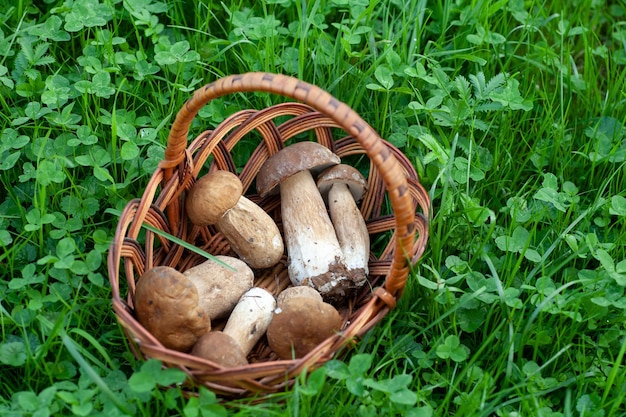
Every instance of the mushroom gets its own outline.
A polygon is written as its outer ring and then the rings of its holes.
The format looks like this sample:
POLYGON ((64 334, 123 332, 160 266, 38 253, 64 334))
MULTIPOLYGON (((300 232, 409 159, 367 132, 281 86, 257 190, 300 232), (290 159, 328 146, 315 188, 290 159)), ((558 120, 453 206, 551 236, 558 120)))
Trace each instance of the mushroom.
POLYGON ((367 182, 360 172, 350 165, 340 164, 329 168, 320 174, 317 179, 317 185, 323 198, 327 201, 331 218, 345 261, 348 272, 355 286, 359 287, 363 285, 369 272, 368 265, 370 246, 370 238, 365 221, 356 203, 360 201, 367 188, 367 182))
POLYGON ((204 309, 212 321, 227 316, 233 309, 243 294, 253 287, 254 277, 253 272, 247 264, 238 258, 221 255, 215 257, 233 269, 230 269, 213 260, 208 260, 183 272, 188 279, 195 284, 199 295, 199 303, 204 309))
POLYGON ((261 207, 242 195, 243 186, 239 178, 229 171, 216 170, 200 178, 189 191, 186 200, 186 211, 193 224, 200 226, 214 225, 225 236, 234 252, 252 268, 268 268, 277 264, 280 260, 284 252, 284 245, 279 229, 271 217, 261 207))
POLYGON ((199 337, 210 330, 211 324, 209 316, 199 303, 199 297, 197 287, 188 278, 171 267, 159 266, 150 269, 143 274, 137 282, 134 294, 134 306, 138 321, 158 340, 167 348, 185 352, 192 348, 199 337))
POLYGON ((337 310, 331 305, 323 301, 319 293, 310 287, 296 286, 284 290, 278 297, 277 307, 267 331, 267 337, 270 348, 282 359, 302 358, 322 342, 340 330, 342 326, 343 321, 337 310))
POLYGON ((203 335, 193 347, 191 354, 204 358, 226 367, 242 366, 248 363, 246 358, 254 346, 265 333, 271 321, 273 312, 276 306, 276 302, 272 294, 262 288, 253 287, 243 295, 233 310, 222 332, 213 331, 203 335))
POLYGON ((280 192, 283 232, 288 255, 288 273, 293 286, 304 285, 315 287, 324 297, 335 298, 342 297, 350 283, 343 260, 343 254, 323 200, 316 186, 312 174, 339 163, 341 159, 325 147, 315 142, 298 142, 283 149, 266 160, 260 169, 256 179, 257 190, 261 196, 280 192))

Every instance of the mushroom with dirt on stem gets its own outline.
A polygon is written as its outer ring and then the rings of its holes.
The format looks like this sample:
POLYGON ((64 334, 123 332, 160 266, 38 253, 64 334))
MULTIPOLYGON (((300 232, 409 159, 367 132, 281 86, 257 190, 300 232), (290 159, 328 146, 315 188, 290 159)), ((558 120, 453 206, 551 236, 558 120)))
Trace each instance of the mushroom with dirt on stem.
POLYGON ((307 354, 328 338, 340 331, 343 323, 341 316, 333 306, 324 302, 320 294, 311 287, 297 286, 288 288, 279 294, 275 311, 271 322, 267 330, 267 337, 269 346, 279 358, 286 359, 301 358, 307 354))
POLYGON ((340 164, 331 167, 320 173, 317 179, 317 185, 323 198, 327 201, 331 219, 344 257, 346 266, 353 279, 354 286, 359 287, 365 283, 369 270, 368 265, 370 250, 370 239, 366 223, 357 204, 362 198, 367 188, 367 181, 355 167, 344 164, 340 164))
POLYGON ((312 172, 317 173, 329 167, 340 163, 340 158, 322 145, 315 142, 306 141, 296 143, 286 147, 266 160, 260 169, 256 179, 257 190, 262 197, 274 193, 280 193, 281 214, 284 238, 288 256, 288 273, 293 286, 304 285, 314 287, 326 298, 343 298, 352 284, 345 267, 342 251, 322 198, 315 183, 312 172))
POLYGON ((193 224, 200 226, 215 225, 228 241, 232 249, 243 260, 253 268, 268 268, 277 264, 283 255, 284 251, 284 244, 279 230, 275 222, 263 209, 243 195, 243 186, 239 178, 231 172, 222 170, 215 170, 198 179, 189 191, 186 198, 186 211, 193 224))
POLYGON ((247 356, 259 340, 265 333, 272 319, 272 315, 276 305, 275 297, 263 288, 253 287, 243 295, 233 310, 223 330, 208 332, 199 339, 193 347, 191 354, 211 361, 225 367, 233 367, 242 366, 248 363, 247 356))

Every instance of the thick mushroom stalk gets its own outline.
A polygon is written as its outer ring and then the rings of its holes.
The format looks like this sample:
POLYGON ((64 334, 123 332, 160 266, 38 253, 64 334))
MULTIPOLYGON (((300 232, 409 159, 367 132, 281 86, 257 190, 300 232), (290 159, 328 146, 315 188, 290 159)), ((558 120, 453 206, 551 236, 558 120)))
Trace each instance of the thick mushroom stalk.
POLYGON ((268 159, 261 168, 257 177, 257 189, 262 197, 279 187, 281 200, 281 213, 285 243, 288 255, 288 273, 293 286, 304 285, 314 287, 326 298, 339 298, 344 296, 347 288, 351 285, 346 273, 342 251, 323 200, 310 171, 320 171, 328 167, 339 163, 340 159, 328 149, 316 142, 300 142, 285 148, 268 159))
POLYGON ((183 275, 196 285, 199 298, 199 305, 205 309, 211 321, 226 317, 234 308, 244 293, 253 287, 254 273, 246 263, 237 258, 217 254, 216 258, 233 269, 229 269, 214 260, 208 260, 185 271, 183 275))
POLYGON ((273 266, 279 262, 284 252, 284 244, 278 228, 272 218, 260 207, 242 195, 243 189, 241 182, 237 176, 227 171, 218 170, 201 177, 190 190, 186 199, 186 211, 193 224, 201 226, 214 225, 225 236, 234 252, 244 261, 253 268, 267 268, 273 266))
POLYGON ((316 188, 315 184, 309 171, 303 171, 284 180, 281 184, 281 212, 283 220, 283 228, 289 256, 288 272, 293 285, 307 285, 315 287, 322 293, 330 292, 337 282, 344 279, 344 269, 342 252, 330 219, 327 214, 323 201, 316 188))
POLYGON ((261 288, 253 287, 243 295, 233 310, 223 331, 215 331, 207 333, 199 339, 192 349, 191 354, 207 359, 227 367, 241 366, 248 363, 246 358, 254 346, 265 333, 272 319, 273 311, 276 306, 276 302, 272 294, 261 288))
POLYGON ((370 249, 370 239, 365 221, 357 205, 366 190, 367 183, 365 179, 356 168, 344 164, 340 164, 327 169, 319 175, 317 182, 321 195, 327 200, 331 218, 345 261, 350 277, 355 286, 358 287, 364 284, 369 273, 368 264, 370 249))

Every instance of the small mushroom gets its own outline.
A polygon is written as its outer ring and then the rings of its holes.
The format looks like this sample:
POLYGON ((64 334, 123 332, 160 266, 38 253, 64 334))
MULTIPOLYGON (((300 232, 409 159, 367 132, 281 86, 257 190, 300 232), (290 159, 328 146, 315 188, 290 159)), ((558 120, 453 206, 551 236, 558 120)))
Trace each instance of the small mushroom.
POLYGON ((199 303, 198 291, 194 283, 182 274, 171 267, 159 266, 146 271, 137 282, 134 295, 134 306, 138 321, 156 338, 167 348, 185 352, 192 348, 199 337, 210 330, 211 326, 210 318, 204 309, 199 303))
POLYGON ((325 340, 340 330, 343 322, 341 316, 333 306, 323 301, 319 293, 310 287, 296 286, 285 290, 279 295, 276 309, 271 322, 267 330, 267 337, 270 348, 282 359, 300 358, 304 356, 325 340))
POLYGON ((226 367, 241 366, 247 364, 247 356, 258 341, 266 332, 272 318, 273 311, 276 306, 276 302, 272 294, 262 288, 254 287, 244 294, 233 310, 223 330, 210 332, 201 337, 192 349, 191 354, 204 358, 226 367))
POLYGON ((344 295, 346 284, 349 284, 343 259, 342 251, 322 198, 317 188, 312 174, 339 163, 341 159, 325 147, 315 142, 298 142, 283 149, 269 158, 260 169, 256 179, 257 189, 261 196, 280 191, 283 230, 288 256, 288 273, 293 286, 304 285, 313 287, 326 297, 332 298, 344 295))
POLYGON ((206 359, 216 363, 224 367, 234 367, 246 365, 248 362, 246 355, 241 349, 238 343, 230 336, 220 331, 211 331, 200 337, 191 351, 192 355, 206 359))
POLYGON ((189 191, 186 200, 186 211, 192 223, 199 226, 214 225, 225 236, 234 252, 252 268, 268 268, 277 264, 280 260, 284 252, 284 245, 279 229, 271 217, 255 203, 242 195, 243 185, 237 176, 229 171, 216 170, 200 178, 189 191))
POLYGON ((317 185, 323 198, 327 201, 331 218, 345 261, 349 276, 356 288, 363 285, 369 272, 368 264, 370 249, 370 239, 365 221, 356 203, 360 201, 367 188, 367 182, 360 172, 350 165, 340 164, 329 168, 320 174, 317 179, 317 185))
POLYGON ((227 316, 233 309, 243 294, 253 287, 254 277, 253 272, 247 264, 238 258, 228 256, 218 255, 217 259, 234 269, 229 269, 211 259, 185 271, 183 275, 196 285, 199 296, 199 303, 204 309, 212 321, 227 316))

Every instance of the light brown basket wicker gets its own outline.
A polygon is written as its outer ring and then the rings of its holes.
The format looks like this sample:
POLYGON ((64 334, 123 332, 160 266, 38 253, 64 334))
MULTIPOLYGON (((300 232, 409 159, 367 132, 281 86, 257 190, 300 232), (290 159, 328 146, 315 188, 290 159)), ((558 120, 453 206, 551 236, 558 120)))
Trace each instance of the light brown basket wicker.
MULTIPOLYGON (((265 73, 249 73, 225 77, 198 89, 178 113, 170 132, 164 158, 159 164, 141 198, 130 201, 122 212, 109 253, 108 270, 112 291, 113 309, 127 337, 133 352, 139 359, 152 358, 161 360, 165 366, 179 368, 188 374, 189 390, 201 384, 224 397, 241 397, 280 391, 290 386, 299 374, 313 370, 343 351, 378 323, 394 305, 404 289, 410 266, 422 256, 427 241, 430 200, 410 162, 398 149, 382 139, 356 112, 320 88, 288 76, 265 73), (340 311, 344 321, 343 330, 323 342, 302 359, 278 360, 263 337, 249 356, 250 364, 244 367, 224 368, 206 360, 166 348, 140 325, 133 311, 133 297, 136 281, 147 269, 163 265, 172 266, 181 272, 204 261, 202 257, 167 239, 142 227, 146 224, 173 235, 212 254, 232 254, 228 243, 214 228, 193 226, 185 216, 184 197, 202 170, 228 170, 239 175, 248 196, 270 214, 281 228, 279 196, 260 198, 251 186, 263 162, 282 148, 289 139, 302 140, 302 132, 313 131, 311 137, 344 159, 369 158, 368 190, 360 206, 373 243, 384 239, 381 249, 370 255, 370 285, 366 285, 340 311), (263 110, 243 110, 230 116, 214 129, 202 133, 188 146, 189 128, 199 109, 211 100, 230 93, 255 91, 273 93, 299 100, 271 106, 263 110), (232 154, 240 140, 253 132, 259 143, 241 171, 237 172, 232 154), (342 129, 349 135, 334 141, 332 128, 342 129), (123 275, 127 284, 123 289, 126 295, 123 299, 119 280, 123 275)), ((255 284, 277 294, 291 284, 287 275, 286 256, 275 268, 255 271, 255 284)))

